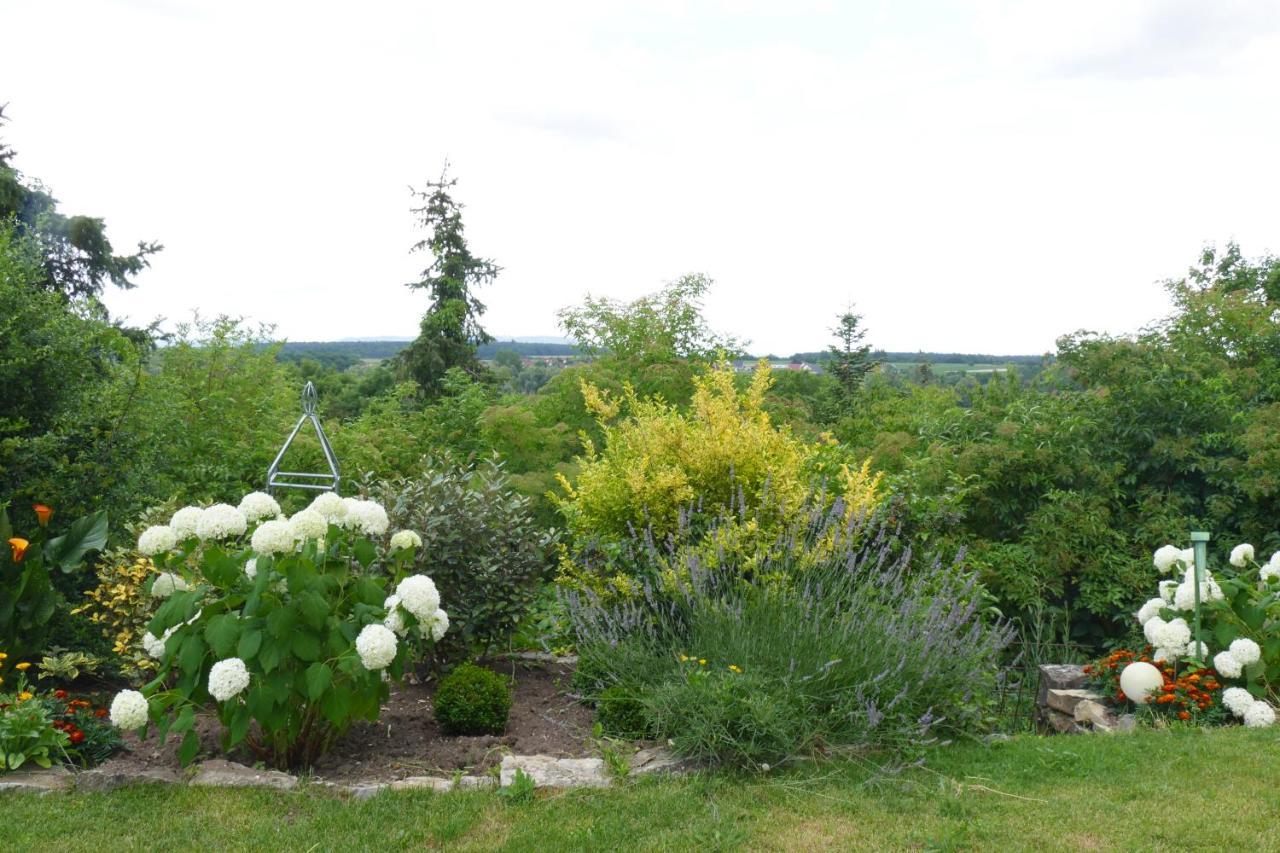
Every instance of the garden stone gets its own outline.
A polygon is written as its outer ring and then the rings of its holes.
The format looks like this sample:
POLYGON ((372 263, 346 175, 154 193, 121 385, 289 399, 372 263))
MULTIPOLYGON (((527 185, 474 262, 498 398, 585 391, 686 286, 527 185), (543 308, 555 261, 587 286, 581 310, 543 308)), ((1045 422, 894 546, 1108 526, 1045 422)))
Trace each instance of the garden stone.
POLYGON ((191 786, 224 787, 260 787, 281 790, 295 790, 298 785, 298 779, 294 776, 279 771, 265 770, 260 771, 240 764, 219 759, 202 762, 190 782, 191 786))
POLYGON ((687 769, 688 762, 679 758, 665 748, 657 747, 637 751, 630 759, 630 773, 635 774, 662 773, 680 773, 687 769))
POLYGON ((521 756, 509 754, 503 758, 500 770, 500 783, 504 788, 514 783, 517 770, 521 770, 532 779, 536 787, 606 787, 610 784, 603 760, 598 758, 569 759, 540 755, 521 756))
POLYGON ((1049 689, 1047 695, 1047 707, 1065 714, 1073 715, 1077 706, 1082 702, 1088 700, 1096 702, 1101 700, 1101 694, 1094 691, 1078 689, 1049 689))
POLYGON ((72 774, 63 767, 52 767, 47 769, 37 768, 7 772, 0 776, 0 791, 12 791, 32 793, 42 795, 69 789, 72 783, 72 774))
POLYGON ((1132 714, 1125 714, 1118 718, 1115 730, 1118 733, 1129 733, 1135 731, 1137 727, 1136 715, 1132 714))
POLYGON ((380 783, 371 783, 369 784, 360 784, 348 786, 346 789, 348 794, 352 799, 359 800, 366 800, 370 799, 378 794, 388 786, 380 783))
POLYGON ((1051 709, 1047 709, 1044 715, 1044 722, 1055 732, 1061 734, 1067 734, 1078 733, 1081 729, 1071 716, 1051 709))
POLYGON ((104 792, 127 786, 142 784, 179 784, 182 780, 178 773, 168 768, 144 768, 125 766, 113 766, 111 761, 99 767, 76 775, 75 784, 78 791, 104 792))
POLYGON ((448 792, 454 788, 454 780, 450 778, 423 776, 417 776, 393 781, 389 785, 390 790, 406 790, 429 789, 441 793, 448 792))
POLYGON ((1045 707, 1047 703, 1047 692, 1052 689, 1063 690, 1069 690, 1081 688, 1085 685, 1087 678, 1082 666, 1071 664, 1043 664, 1038 667, 1040 676, 1037 700, 1038 707, 1045 707))
POLYGON ((1098 702, 1090 699, 1081 700, 1076 706, 1073 715, 1075 721, 1079 723, 1086 723, 1092 726, 1095 731, 1113 732, 1119 723, 1114 714, 1098 702))

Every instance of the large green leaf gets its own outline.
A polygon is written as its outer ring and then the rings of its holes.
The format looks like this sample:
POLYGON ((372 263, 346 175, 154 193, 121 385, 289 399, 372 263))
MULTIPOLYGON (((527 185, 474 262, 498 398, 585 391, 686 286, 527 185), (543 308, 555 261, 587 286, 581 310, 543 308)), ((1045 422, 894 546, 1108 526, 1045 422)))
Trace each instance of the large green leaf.
POLYGON ((72 524, 66 533, 47 542, 44 548, 44 555, 47 562, 58 567, 65 573, 73 571, 79 564, 86 553, 92 550, 101 550, 107 544, 107 531, 108 525, 107 514, 104 510, 79 519, 72 524))
POLYGON ((237 617, 227 614, 221 614, 210 619, 205 628, 204 634, 218 658, 226 658, 231 656, 240 635, 240 623, 237 617))
POLYGON ((332 682, 332 670, 324 662, 315 662, 306 671, 306 678, 308 697, 313 702, 319 700, 332 682))

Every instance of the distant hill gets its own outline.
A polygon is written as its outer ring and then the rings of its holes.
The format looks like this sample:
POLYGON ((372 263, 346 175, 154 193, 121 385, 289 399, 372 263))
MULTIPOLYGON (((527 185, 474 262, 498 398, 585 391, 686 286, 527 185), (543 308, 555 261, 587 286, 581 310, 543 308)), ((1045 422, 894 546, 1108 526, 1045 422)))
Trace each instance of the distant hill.
MULTIPOLYGON (((933 364, 942 363, 984 365, 990 364, 1039 365, 1048 360, 1052 361, 1052 356, 1038 355, 1006 355, 924 352, 902 352, 872 351, 873 358, 888 363, 898 363, 915 364, 926 362, 933 364)), ((790 357, 792 361, 819 363, 829 360, 830 354, 826 351, 797 353, 790 357)))
MULTIPOLYGON (((340 370, 362 361, 392 358, 407 346, 411 341, 392 339, 352 341, 290 341, 283 344, 278 355, 279 360, 295 362, 305 359, 311 359, 340 370)), ((569 356, 578 354, 577 346, 567 343, 513 340, 492 342, 478 347, 478 356, 482 359, 492 359, 499 350, 511 350, 523 356, 569 356)))

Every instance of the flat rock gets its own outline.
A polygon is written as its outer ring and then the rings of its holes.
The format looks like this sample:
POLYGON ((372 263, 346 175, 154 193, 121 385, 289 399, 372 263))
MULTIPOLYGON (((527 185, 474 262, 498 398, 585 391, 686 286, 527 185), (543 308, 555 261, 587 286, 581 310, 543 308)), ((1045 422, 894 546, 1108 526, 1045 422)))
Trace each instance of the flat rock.
POLYGON ((514 782, 517 770, 521 770, 532 779, 536 787, 607 787, 610 783, 603 760, 598 758, 556 758, 545 755, 508 755, 503 758, 500 770, 500 784, 505 788, 514 782))
POLYGON ((166 768, 140 768, 108 762, 102 766, 77 774, 75 780, 76 790, 100 792, 137 784, 179 784, 182 780, 181 776, 173 770, 166 768))
POLYGON ((254 787, 271 788, 279 790, 292 790, 297 788, 298 782, 296 777, 283 772, 270 770, 258 770, 240 764, 219 759, 202 762, 198 767, 189 784, 193 786, 224 787, 254 787))
POLYGON ((630 773, 635 774, 664 773, 677 773, 684 772, 688 767, 688 762, 676 756, 668 749, 660 747, 639 750, 630 758, 630 773))
POLYGON ((1077 705, 1086 700, 1098 702, 1102 699, 1101 695, 1094 691, 1079 689, 1051 689, 1047 690, 1047 707, 1054 710, 1073 716, 1077 705))
POLYGON ((47 769, 35 767, 0 773, 0 791, 10 791, 32 793, 42 795, 69 789, 72 784, 72 774, 64 767, 56 766, 47 769))
POLYGON ((1043 721, 1052 731, 1061 734, 1071 734, 1080 732, 1081 729, 1072 716, 1050 709, 1046 709, 1043 715, 1043 721))
POLYGON ((443 793, 454 789, 454 780, 449 778, 422 776, 416 776, 389 782, 388 787, 392 790, 410 790, 427 789, 443 793))
POLYGON ((1076 722, 1092 726, 1095 731, 1110 732, 1115 730, 1118 722, 1114 714, 1099 702, 1091 699, 1084 699, 1075 706, 1073 713, 1073 717, 1076 722))
POLYGON ((1044 707, 1047 703, 1047 694, 1050 689, 1067 690, 1082 688, 1088 680, 1081 665, 1069 664, 1042 664, 1038 666, 1040 678, 1037 697, 1037 706, 1044 707))
POLYGON ((346 793, 353 799, 360 800, 364 800, 371 799, 389 786, 381 783, 368 783, 346 786, 346 793))

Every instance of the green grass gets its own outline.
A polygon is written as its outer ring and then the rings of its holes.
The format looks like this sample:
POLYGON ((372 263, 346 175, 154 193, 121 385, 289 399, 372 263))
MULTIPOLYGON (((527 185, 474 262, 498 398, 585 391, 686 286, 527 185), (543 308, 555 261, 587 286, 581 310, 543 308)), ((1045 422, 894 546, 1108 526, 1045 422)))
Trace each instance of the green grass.
POLYGON ((344 801, 316 790, 291 793, 239 790, 136 788, 104 794, 2 795, 0 833, 5 850, 350 850, 437 847, 484 850, 666 849, 1161 850, 1280 849, 1280 733, 1234 729, 1210 731, 1190 729, 1109 737, 1023 737, 992 746, 964 745, 937 750, 928 767, 888 781, 851 762, 762 777, 711 775, 672 780, 645 780, 607 791, 540 792, 533 802, 513 802, 490 792, 384 793, 368 801, 344 801))

